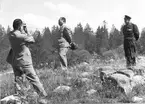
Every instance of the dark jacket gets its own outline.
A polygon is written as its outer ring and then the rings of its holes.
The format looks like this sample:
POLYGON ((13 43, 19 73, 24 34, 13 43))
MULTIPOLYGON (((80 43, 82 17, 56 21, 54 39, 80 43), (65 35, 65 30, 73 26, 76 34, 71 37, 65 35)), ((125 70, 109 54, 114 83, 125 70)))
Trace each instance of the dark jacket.
POLYGON ((124 39, 133 39, 138 40, 139 38, 139 31, 137 25, 136 25, 132 23, 131 23, 127 25, 125 25, 122 27, 122 31, 124 36, 124 39))
POLYGON ((63 48, 70 47, 70 43, 72 42, 72 33, 70 29, 65 26, 61 26, 60 29, 60 33, 59 40, 58 38, 60 48, 63 48))
POLYGON ((11 46, 12 50, 11 51, 11 56, 12 54, 11 58, 6 58, 8 59, 7 61, 13 65, 15 66, 19 66, 28 65, 32 64, 32 59, 30 51, 28 47, 28 44, 33 43, 34 43, 34 38, 31 36, 27 34, 19 32, 21 31, 15 30, 17 31, 13 31, 8 34, 9 39, 11 46))

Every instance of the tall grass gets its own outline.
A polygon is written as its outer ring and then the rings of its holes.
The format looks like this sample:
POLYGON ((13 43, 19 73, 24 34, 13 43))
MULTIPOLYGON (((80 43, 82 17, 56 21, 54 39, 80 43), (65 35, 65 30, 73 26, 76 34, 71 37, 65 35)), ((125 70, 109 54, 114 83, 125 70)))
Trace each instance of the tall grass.
MULTIPOLYGON (((110 90, 105 90, 108 88, 102 88, 101 82, 99 78, 99 72, 98 70, 100 67, 113 69, 123 68, 125 67, 125 63, 124 59, 120 60, 107 61, 103 60, 95 59, 97 60, 92 60, 89 65, 81 64, 77 65, 73 67, 70 67, 68 73, 65 73, 58 68, 59 69, 49 69, 45 68, 38 71, 37 72, 40 78, 42 83, 43 83, 44 87, 48 94, 47 99, 48 99, 50 104, 77 104, 82 103, 86 104, 107 103, 128 102, 130 102, 129 99, 125 98, 127 97, 121 94, 122 93, 115 92, 113 88, 110 90), (56 88, 61 85, 71 86, 71 90, 68 92, 64 94, 53 92, 55 88, 56 88), (96 91, 96 92, 92 94, 90 94, 86 93, 92 89, 96 91)), ((0 98, 2 98, 8 95, 14 94, 14 84, 13 75, 10 74, 10 75, 5 76, 0 79, 0 88, 1 92, 0 98)), ((34 100, 35 97, 32 97, 32 96, 28 98, 29 100, 27 101, 31 104, 36 104, 36 102, 34 100)), ((142 94, 143 95, 145 91, 144 90, 143 91, 144 87, 139 88, 141 89, 135 89, 135 91, 139 90, 142 94)))

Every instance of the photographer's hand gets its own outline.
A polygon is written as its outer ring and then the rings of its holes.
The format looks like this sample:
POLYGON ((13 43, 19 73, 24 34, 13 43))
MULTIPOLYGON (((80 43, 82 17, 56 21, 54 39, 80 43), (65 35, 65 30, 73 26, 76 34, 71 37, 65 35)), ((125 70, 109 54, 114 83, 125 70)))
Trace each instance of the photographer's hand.
POLYGON ((27 33, 28 35, 28 31, 26 26, 24 26, 24 30, 26 34, 27 33))
POLYGON ((31 36, 33 35, 29 33, 26 26, 25 26, 23 30, 24 30, 24 32, 28 35, 26 36, 31 36))

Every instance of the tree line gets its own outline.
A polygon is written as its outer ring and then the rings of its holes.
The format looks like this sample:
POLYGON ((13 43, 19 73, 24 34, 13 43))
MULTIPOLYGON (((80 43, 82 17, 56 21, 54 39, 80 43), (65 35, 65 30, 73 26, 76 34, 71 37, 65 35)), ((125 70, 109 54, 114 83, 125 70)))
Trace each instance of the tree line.
MULTIPOLYGON (((90 25, 88 23, 84 28, 81 23, 77 24, 77 25, 72 32, 73 33, 72 38, 75 43, 78 44, 79 49, 82 50, 86 50, 91 54, 97 53, 98 55, 102 55, 103 51, 104 52, 118 48, 119 46, 123 44, 123 35, 113 24, 110 32, 108 29, 105 21, 103 21, 103 25, 97 27, 96 31, 93 31, 90 25)), ((53 26, 51 30, 50 29, 49 27, 45 27, 43 30, 43 32, 41 32, 38 30, 37 30, 33 32, 32 33, 36 41, 36 43, 35 44, 30 46, 30 50, 31 49, 34 62, 39 63, 43 61, 49 60, 50 61, 54 59, 57 55, 58 44, 57 41, 59 33, 59 27, 57 26, 53 26)), ((5 59, 10 48, 10 45, 7 37, 7 33, 9 33, 11 29, 10 29, 9 25, 7 29, 5 29, 1 24, 0 27, 0 65, 4 65, 5 63, 5 59)), ((139 41, 136 44, 138 49, 138 53, 143 54, 145 53, 145 27, 141 32, 139 41)))

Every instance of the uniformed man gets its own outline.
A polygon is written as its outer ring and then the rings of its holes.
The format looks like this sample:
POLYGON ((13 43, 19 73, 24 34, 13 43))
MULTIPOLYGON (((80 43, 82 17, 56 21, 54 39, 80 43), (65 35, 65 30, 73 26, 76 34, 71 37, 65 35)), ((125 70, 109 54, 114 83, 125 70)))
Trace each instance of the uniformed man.
POLYGON ((71 47, 73 43, 72 42, 72 33, 70 29, 69 29, 65 26, 66 22, 66 18, 64 17, 60 17, 60 20, 59 18, 58 23, 60 27, 60 35, 58 40, 59 44, 59 54, 60 62, 62 70, 67 70, 67 55, 66 57, 69 48, 71 47))
POLYGON ((33 86, 33 87, 35 90, 42 98, 47 96, 47 95, 44 89, 42 84, 41 84, 39 79, 33 67, 32 59, 30 51, 28 47, 28 45, 33 43, 35 42, 33 37, 32 36, 28 34, 26 26, 26 24, 23 24, 22 20, 20 19, 15 19, 13 23, 13 31, 11 31, 8 35, 12 50, 11 48, 11 50, 8 56, 7 61, 8 62, 12 65, 15 77, 15 81, 17 82, 16 78, 18 77, 22 77, 24 74, 26 77, 33 86))
POLYGON ((136 65, 136 48, 135 44, 136 42, 139 38, 139 31, 137 25, 134 24, 130 22, 131 18, 130 16, 126 15, 125 14, 124 20, 125 24, 123 25, 121 29, 124 36, 124 49, 126 60, 126 65, 127 67, 131 67, 136 65))

